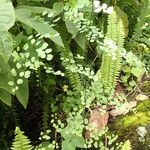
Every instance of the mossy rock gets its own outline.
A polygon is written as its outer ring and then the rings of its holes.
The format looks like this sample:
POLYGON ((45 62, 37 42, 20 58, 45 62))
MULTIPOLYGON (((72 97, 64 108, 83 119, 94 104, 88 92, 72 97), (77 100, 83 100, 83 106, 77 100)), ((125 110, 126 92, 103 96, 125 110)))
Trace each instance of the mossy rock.
POLYGON ((125 116, 121 116, 117 117, 112 128, 112 124, 110 127, 111 127, 111 130, 115 131, 115 132, 119 137, 119 141, 125 142, 128 138, 129 139, 132 145, 132 149, 135 150, 150 150, 150 100, 146 100, 142 102, 136 107, 136 112, 132 112, 128 114, 125 116), (140 126, 142 126, 146 128, 148 132, 146 137, 145 138, 145 142, 141 143, 140 141, 139 143, 139 136, 137 132, 137 128, 140 126))

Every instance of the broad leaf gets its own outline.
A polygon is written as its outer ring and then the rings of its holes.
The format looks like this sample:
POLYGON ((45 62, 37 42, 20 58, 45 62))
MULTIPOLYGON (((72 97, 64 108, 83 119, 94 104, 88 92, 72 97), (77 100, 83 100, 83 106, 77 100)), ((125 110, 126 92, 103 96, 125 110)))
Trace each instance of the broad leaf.
POLYGON ((68 32, 72 34, 72 38, 76 37, 76 36, 78 32, 78 30, 76 26, 78 25, 76 24, 71 21, 67 19, 66 18, 65 22, 68 32))
MULTIPOLYGON (((19 84, 19 85, 15 83, 14 78, 12 75, 11 70, 9 64, 4 62, 4 61, 0 56, 0 89, 6 90, 8 92, 12 94, 16 95, 16 98, 17 96, 19 102, 24 106, 25 109, 28 103, 29 93, 28 85, 28 81, 27 79, 23 79, 23 84, 19 84), (14 93, 12 91, 14 87, 15 87, 18 86, 18 90, 14 93), (13 82, 14 85, 13 86, 8 84, 10 81, 13 82)), ((13 62, 14 61, 10 62, 12 68, 13 62)))
POLYGON ((9 61, 8 60, 11 55, 11 52, 13 48, 13 41, 10 33, 6 31, 4 32, 0 32, 0 56, 2 56, 5 61, 9 61))
POLYGON ((74 135, 72 134, 67 134, 67 128, 64 128, 61 132, 62 137, 66 140, 64 141, 71 141, 69 140, 73 139, 74 135))
POLYGON ((21 42, 23 38, 23 32, 21 32, 16 36, 12 36, 13 38, 13 42, 14 40, 13 45, 13 49, 15 49, 18 45, 19 47, 19 45, 21 42))
POLYGON ((76 145, 75 147, 74 143, 64 140, 62 143, 62 150, 75 150, 76 149, 76 145))
POLYGON ((84 148, 85 141, 83 137, 75 136, 76 137, 72 140, 72 144, 73 142, 75 146, 79 148, 84 148))
POLYGON ((6 104, 9 106, 11 106, 11 94, 9 93, 5 90, 0 88, 0 100, 1 100, 6 104))
POLYGON ((10 93, 14 94, 12 93, 12 89, 13 89, 11 85, 8 85, 9 81, 14 81, 14 80, 11 74, 7 74, 6 72, 4 73, 0 73, 0 88, 4 89, 10 93))
POLYGON ((0 57, 0 88, 5 89, 7 92, 12 93, 12 86, 7 84, 9 83, 7 82, 11 81, 14 81, 14 79, 11 73, 10 67, 8 63, 5 63, 2 57, 0 57))
POLYGON ((139 68, 135 67, 131 69, 131 73, 138 78, 142 75, 144 74, 144 69, 139 68))
POLYGON ((16 95, 18 100, 23 106, 25 109, 27 107, 29 96, 29 94, 28 81, 29 80, 25 79, 23 80, 23 84, 17 85, 19 88, 17 92, 16 90, 16 95))
POLYGON ((77 35, 75 38, 76 43, 84 50, 85 50, 86 43, 86 39, 84 35, 78 34, 77 35))
POLYGON ((18 9, 26 9, 30 11, 35 14, 42 14, 43 12, 47 12, 49 14, 53 14, 52 17, 54 17, 60 14, 63 10, 63 4, 59 2, 55 2, 57 3, 54 3, 53 9, 50 9, 45 7, 31 6, 24 5, 17 7, 16 11, 18 9))
POLYGON ((57 15, 61 13, 62 12, 64 7, 62 3, 60 2, 55 2, 53 6, 53 10, 57 13, 54 14, 58 14, 57 15))
POLYGON ((15 14, 13 6, 10 0, 1 0, 0 3, 0 32, 5 31, 6 31, 11 28, 14 24, 15 20, 15 14))
POLYGON ((26 8, 20 8, 16 10, 16 20, 17 20, 33 28, 43 36, 47 38, 49 38, 55 43, 62 47, 64 47, 64 45, 61 38, 59 33, 51 27, 50 26, 50 25, 45 22, 44 19, 37 17, 33 17, 34 7, 33 10, 29 9, 25 7, 26 8))

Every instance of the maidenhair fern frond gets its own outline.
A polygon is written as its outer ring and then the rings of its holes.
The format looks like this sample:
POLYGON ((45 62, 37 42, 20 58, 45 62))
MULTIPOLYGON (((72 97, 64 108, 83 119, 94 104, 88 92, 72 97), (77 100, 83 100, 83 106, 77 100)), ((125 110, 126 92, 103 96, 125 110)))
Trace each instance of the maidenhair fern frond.
POLYGON ((66 74, 69 79, 71 85, 74 90, 77 90, 82 87, 82 86, 79 74, 76 72, 71 71, 70 68, 71 67, 75 68, 76 66, 73 55, 69 48, 60 48, 62 49, 58 51, 60 51, 60 55, 62 60, 62 64, 63 66, 66 70, 66 74), (65 61, 68 60, 70 61, 65 61))
POLYGON ((18 128, 20 127, 16 127, 15 132, 15 138, 13 143, 12 144, 12 148, 10 149, 15 150, 32 150, 33 147, 30 145, 30 140, 23 134, 25 133, 18 128))

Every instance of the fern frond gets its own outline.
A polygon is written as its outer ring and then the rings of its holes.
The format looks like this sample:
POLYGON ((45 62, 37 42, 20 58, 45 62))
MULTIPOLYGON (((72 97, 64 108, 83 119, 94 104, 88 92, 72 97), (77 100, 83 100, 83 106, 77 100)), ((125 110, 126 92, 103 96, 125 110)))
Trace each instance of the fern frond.
MULTIPOLYGON (((66 74, 69 79, 70 83, 71 84, 73 89, 76 90, 77 90, 82 87, 82 86, 79 74, 77 72, 73 72, 69 69, 67 68, 70 68, 70 65, 75 68, 76 66, 76 64, 74 63, 66 62, 66 61, 62 59, 62 64, 63 66, 66 70, 66 74)), ((72 53, 69 48, 61 48, 60 53, 61 58, 64 58, 70 60, 74 60, 73 54, 72 53)))
POLYGON ((129 22, 128 21, 128 17, 125 12, 121 10, 121 8, 116 5, 115 4, 114 8, 116 12, 119 17, 119 19, 120 17, 123 23, 124 29, 124 30, 126 37, 128 34, 128 28, 129 22))
POLYGON ((128 140, 127 140, 122 147, 121 150, 132 150, 130 141, 128 140))
POLYGON ((107 37, 113 40, 114 41, 118 40, 117 39, 116 30, 117 32, 117 15, 115 11, 113 11, 108 17, 108 21, 107 32, 106 37, 107 37))
POLYGON ((33 147, 30 145, 30 140, 23 134, 25 133, 18 128, 20 127, 16 127, 15 132, 15 137, 14 141, 12 145, 12 148, 10 149, 15 150, 32 150, 33 147))
POLYGON ((117 47, 116 54, 116 59, 114 60, 111 55, 110 56, 108 52, 104 52, 102 58, 102 64, 101 68, 102 76, 102 80, 105 87, 115 87, 117 76, 118 78, 120 68, 121 66, 121 53, 122 47, 123 49, 125 35, 124 30, 123 22, 121 18, 117 15, 115 11, 113 11, 113 13, 109 15, 108 20, 108 24, 106 37, 112 40, 116 43, 117 47))
POLYGON ((102 77, 103 84, 106 86, 108 86, 109 83, 110 85, 110 79, 109 81, 110 75, 109 74, 111 71, 111 67, 110 69, 111 63, 111 57, 110 59, 111 55, 110 57, 107 53, 104 52, 102 58, 102 63, 101 67, 102 77))
POLYGON ((140 9, 140 14, 137 21, 137 24, 136 24, 133 36, 133 39, 138 40, 138 39, 141 35, 143 31, 143 28, 142 28, 145 23, 146 19, 150 12, 150 8, 149 10, 150 5, 150 1, 148 0, 144 0, 142 5, 140 9))
POLYGON ((121 59, 122 61, 121 57, 121 53, 124 43, 125 34, 124 29, 123 23, 121 18, 118 18, 117 27, 117 32, 116 30, 117 38, 116 42, 118 50, 116 52, 116 59, 117 60, 113 61, 113 65, 112 80, 112 85, 115 86, 116 79, 119 75, 119 71, 121 67, 121 59))
POLYGON ((48 129, 48 125, 50 114, 50 110, 49 106, 50 106, 49 102, 47 98, 44 98, 43 102, 43 106, 42 119, 42 131, 44 132, 48 129))

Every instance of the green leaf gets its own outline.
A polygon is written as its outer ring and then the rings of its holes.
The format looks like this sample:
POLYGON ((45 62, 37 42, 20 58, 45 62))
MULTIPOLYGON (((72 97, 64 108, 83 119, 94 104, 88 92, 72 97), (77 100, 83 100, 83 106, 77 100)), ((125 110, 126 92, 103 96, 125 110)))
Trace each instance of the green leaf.
POLYGON ((13 38, 13 42, 14 40, 13 45, 13 49, 15 49, 18 45, 19 47, 19 45, 21 42, 23 38, 23 32, 21 32, 16 36, 12 36, 13 38))
POLYGON ((78 9, 79 7, 80 9, 85 7, 83 6, 88 6, 90 3, 90 1, 88 0, 77 0, 78 9))
POLYGON ((1 70, 0 74, 3 70, 3 72, 6 71, 4 72, 10 73, 11 71, 10 72, 10 67, 7 61, 6 63, 3 58, 0 56, 0 66, 1 70))
POLYGON ((15 132, 15 136, 14 140, 12 144, 11 150, 32 150, 33 148, 33 147, 30 143, 32 142, 27 138, 29 137, 25 136, 23 131, 21 131, 19 127, 16 127, 15 132))
POLYGON ((78 25, 76 24, 71 21, 67 19, 66 18, 65 22, 68 32, 72 34, 72 38, 76 37, 76 36, 78 32, 78 30, 76 26, 78 25))
POLYGON ((14 79, 11 73, 10 67, 8 63, 5 63, 2 57, 0 57, 0 71, 1 69, 0 74, 0 88, 4 89, 10 93, 12 93, 12 86, 10 85, 8 85, 9 80, 10 81, 14 81, 14 79))
POLYGON ((17 92, 16 90, 16 95, 18 99, 18 100, 24 107, 25 109, 27 107, 29 95, 28 80, 26 79, 24 79, 22 84, 19 84, 18 87, 19 87, 17 92))
POLYGON ((136 82, 133 80, 129 82, 129 85, 133 87, 134 86, 136 85, 136 82))
POLYGON ((140 68, 135 67, 131 69, 131 73, 138 78, 143 74, 144 74, 144 71, 140 68))
POLYGON ((80 148, 84 148, 85 141, 83 137, 76 136, 72 141, 72 144, 73 142, 75 146, 80 148))
POLYGON ((61 13, 62 12, 64 7, 63 3, 59 2, 55 2, 53 6, 53 10, 55 11, 57 15, 61 13))
MULTIPOLYGON (((21 85, 20 82, 16 85, 15 82, 14 83, 14 78, 11 73, 11 70, 9 64, 4 62, 4 61, 0 56, 0 70, 1 68, 0 77, 0 88, 3 89, 4 89, 8 92, 12 94, 15 94, 12 91, 12 90, 15 86, 19 86, 18 87, 18 89, 15 93, 19 101, 24 107, 25 109, 28 103, 29 92, 28 85, 28 80, 26 79, 20 79, 24 81, 23 82, 21 85), (13 86, 8 84, 11 82, 13 82, 14 84, 13 86)), ((11 62, 11 65, 13 65, 13 62, 11 62)))
POLYGON ((0 88, 0 100, 1 100, 6 104, 9 106, 11 106, 11 94, 9 93, 5 90, 0 88))
POLYGON ((86 39, 84 35, 78 34, 77 35, 75 38, 76 43, 84 50, 85 50, 86 43, 86 39))
POLYGON ((11 28, 14 24, 15 20, 15 14, 13 6, 10 0, 1 0, 0 3, 0 32, 6 31, 11 28))
POLYGON ((9 57, 11 56, 11 52, 13 48, 13 41, 10 33, 6 31, 4 32, 0 32, 0 54, 3 58, 5 61, 5 62, 8 61, 9 57))
POLYGON ((54 17, 60 14, 63 10, 63 4, 59 2, 55 2, 57 3, 54 3, 53 9, 50 9, 45 7, 31 6, 23 5, 16 8, 16 10, 19 9, 26 9, 32 12, 33 13, 38 14, 42 14, 44 12, 48 12, 46 13, 51 14, 52 12, 53 16, 54 17))
POLYGON ((10 93, 14 94, 12 92, 12 86, 7 84, 10 82, 8 81, 13 81, 13 78, 11 74, 1 73, 0 74, 0 88, 2 88, 9 92, 10 93))
POLYGON ((127 140, 122 147, 121 150, 131 150, 132 148, 131 149, 131 144, 129 140, 127 140))
POLYGON ((33 28, 39 33, 43 36, 47 38, 49 38, 55 43, 62 47, 64 47, 64 45, 60 36, 58 32, 51 27, 50 26, 50 25, 45 22, 44 19, 40 18, 39 16, 37 17, 38 16, 33 17, 33 13, 32 10, 29 9, 25 7, 26 8, 20 8, 15 11, 16 13, 16 20, 21 22, 33 28))
POLYGON ((75 150, 76 149, 76 145, 75 147, 74 143, 64 140, 62 143, 62 150, 75 150))

